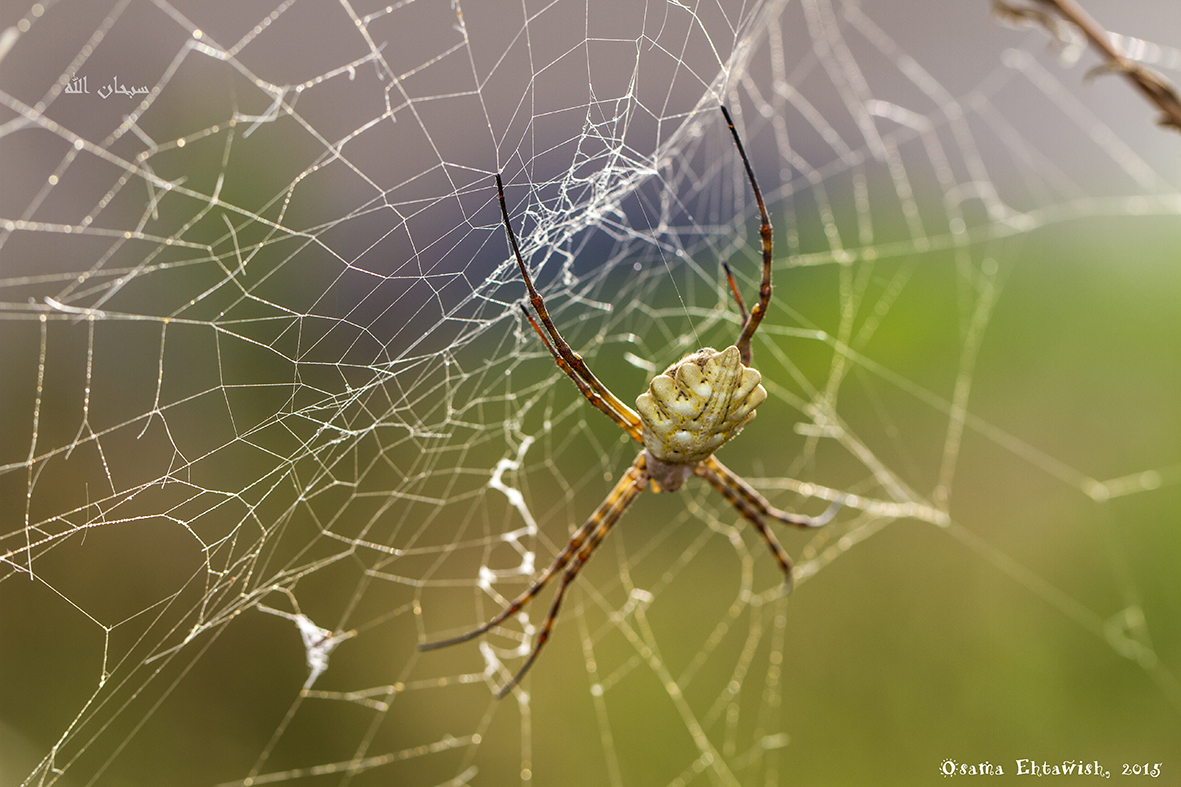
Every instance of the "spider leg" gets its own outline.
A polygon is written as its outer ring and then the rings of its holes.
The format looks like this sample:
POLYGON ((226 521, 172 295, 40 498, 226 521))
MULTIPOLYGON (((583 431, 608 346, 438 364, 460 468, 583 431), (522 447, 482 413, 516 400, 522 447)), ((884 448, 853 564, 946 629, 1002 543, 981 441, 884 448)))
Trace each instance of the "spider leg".
POLYGON ((544 301, 536 289, 523 260, 509 217, 501 177, 497 172, 496 181, 503 220, 514 256, 528 289, 531 304, 552 340, 551 345, 530 315, 530 320, 562 370, 573 379, 583 393, 598 409, 607 412, 600 403, 615 412, 607 414, 626 430, 637 441, 642 441, 640 434, 640 420, 636 413, 607 389, 593 374, 582 359, 561 336, 548 314, 544 301), (598 396, 598 402, 587 393, 587 388, 598 396))
POLYGON ((735 281, 730 267, 727 261, 723 260, 721 264, 725 272, 730 289, 734 297, 739 310, 742 322, 745 326, 748 314, 745 305, 735 281))
POLYGON ((581 547, 589 534, 593 531, 599 510, 573 535, 566 546, 559 554, 551 566, 525 591, 518 596, 498 614, 481 626, 458 636, 443 640, 418 644, 418 651, 424 651, 438 649, 465 642, 480 636, 519 612, 530 600, 543 590, 548 583, 570 560, 581 547))
POLYGON ((784 571, 787 592, 792 589, 792 563, 762 518, 766 517, 802 528, 820 527, 830 522, 842 505, 835 500, 821 516, 815 517, 793 514, 771 506, 757 491, 712 456, 696 465, 695 474, 705 480, 718 491, 749 521, 755 526, 784 571))
MULTIPOLYGON (((822 527, 830 522, 842 506, 842 502, 838 500, 833 501, 825 512, 815 517, 791 513, 774 507, 760 494, 740 477, 712 456, 700 463, 709 471, 715 475, 756 511, 762 515, 783 523, 806 529, 822 527)), ((699 469, 697 474, 709 480, 699 469)))
POLYGON ((754 525, 784 572, 786 591, 790 592, 793 584, 792 571, 792 562, 763 519, 759 510, 740 490, 730 484, 728 479, 714 471, 705 460, 695 467, 695 474, 704 479, 727 499, 738 511, 741 515, 754 525))
POLYGON ((541 650, 549 639, 566 591, 590 557, 633 501, 646 486, 647 476, 645 455, 642 451, 620 481, 584 526, 580 533, 593 527, 594 532, 590 539, 579 551, 577 556, 567 567, 537 639, 527 659, 511 680, 497 692, 498 698, 503 698, 517 685, 536 660, 541 650))
POLYGON ((587 521, 571 538, 552 564, 532 585, 489 621, 475 629, 453 638, 417 645, 420 651, 434 650, 468 641, 484 634, 517 613, 542 591, 553 577, 569 564, 538 639, 526 662, 509 684, 502 688, 498 695, 503 696, 516 685, 535 660, 539 651, 548 639, 566 589, 606 534, 619 519, 630 504, 646 486, 648 479, 644 454, 642 452, 601 505, 595 510, 587 521))
POLYGON ((520 308, 551 354, 559 368, 573 380, 582 394, 598 409, 614 421, 630 435, 636 442, 642 442, 642 434, 638 422, 633 423, 625 418, 608 403, 582 378, 575 373, 565 359, 559 354, 524 304, 520 304, 520 308))
MULTIPOLYGON (((772 293, 771 275, 772 257, 772 229, 763 198, 752 168, 740 138, 726 107, 720 106, 743 163, 760 212, 760 231, 763 259, 763 267, 758 301, 747 316, 740 297, 738 298, 740 310, 744 312, 742 329, 735 345, 740 350, 743 364, 750 366, 752 354, 749 343, 763 318, 770 302, 772 293)), ((737 290, 731 277, 731 286, 737 298, 737 290)))

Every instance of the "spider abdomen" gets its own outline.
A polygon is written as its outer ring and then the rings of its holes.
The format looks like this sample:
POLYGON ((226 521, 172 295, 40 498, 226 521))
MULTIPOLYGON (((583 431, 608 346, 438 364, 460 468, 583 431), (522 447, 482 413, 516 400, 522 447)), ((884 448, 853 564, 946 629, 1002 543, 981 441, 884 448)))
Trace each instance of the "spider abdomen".
POLYGON ((767 397, 766 390, 760 385, 761 377, 757 371, 744 365, 738 347, 732 346, 721 351, 705 348, 684 357, 653 379, 648 391, 637 397, 636 406, 641 421, 643 441, 651 459, 662 465, 689 466, 689 470, 682 474, 668 468, 672 475, 662 486, 670 491, 680 486, 674 476, 691 474, 692 466, 710 456, 754 418, 756 409, 767 397))

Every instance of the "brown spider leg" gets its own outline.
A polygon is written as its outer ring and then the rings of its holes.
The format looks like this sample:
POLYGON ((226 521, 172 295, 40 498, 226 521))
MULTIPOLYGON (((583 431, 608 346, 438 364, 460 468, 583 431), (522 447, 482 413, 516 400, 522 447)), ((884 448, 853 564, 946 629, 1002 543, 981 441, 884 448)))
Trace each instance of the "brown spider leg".
POLYGON ((721 264, 726 274, 726 277, 731 291, 739 309, 741 321, 745 326, 748 314, 745 305, 735 281, 730 267, 727 261, 723 260, 721 264))
POLYGON ((458 636, 443 640, 418 644, 418 651, 426 651, 447 647, 465 642, 484 634, 517 613, 545 587, 548 583, 570 560, 581 547, 589 534, 593 531, 599 510, 573 535, 566 546, 546 571, 525 591, 517 597, 498 614, 481 626, 458 636))
POLYGON ((750 342, 764 316, 770 302, 772 293, 771 275, 772 257, 772 229, 763 198, 750 163, 740 138, 726 107, 721 108, 747 173, 760 213, 760 232, 763 256, 763 268, 758 301, 744 320, 740 335, 735 344, 740 351, 743 364, 749 366, 751 362, 750 342))
POLYGON ((709 467, 706 460, 697 464, 695 474, 704 479, 727 499, 738 511, 741 515, 753 524, 780 565, 785 577, 786 591, 790 592, 793 583, 792 572, 792 562, 762 518, 756 506, 728 482, 726 478, 709 467))
POLYGON ((647 484, 646 456, 641 452, 620 481, 588 521, 581 532, 594 525, 594 533, 565 571, 539 635, 527 659, 510 681, 496 693, 499 698, 506 696, 520 681, 536 660, 541 650, 549 639, 567 588, 575 578, 608 533, 647 484))
MULTIPOLYGON (((488 632, 493 628, 519 612, 529 601, 542 591, 551 579, 566 566, 600 522, 600 517, 608 513, 620 488, 618 486, 604 502, 572 537, 551 565, 529 588, 517 597, 498 614, 481 626, 456 637, 443 640, 419 644, 418 649, 423 652, 466 642, 488 632)), ((625 478, 619 485, 623 485, 625 478)))
POLYGON ((741 478, 712 456, 699 464, 696 474, 709 480, 709 476, 700 471, 703 466, 750 506, 760 514, 783 523, 806 529, 821 527, 829 523, 842 506, 841 500, 833 501, 824 513, 816 517, 790 513, 771 506, 767 500, 741 478))
MULTIPOLYGON (((420 651, 434 650, 468 641, 484 634, 517 613, 542 590, 555 575, 564 568, 577 553, 579 565, 586 562, 590 554, 647 483, 646 461, 642 451, 629 470, 582 527, 574 534, 550 567, 525 591, 489 621, 475 629, 453 638, 417 645, 420 651), (587 546, 587 537, 593 535, 592 542, 587 546)), ((548 637, 557 608, 554 604, 543 627, 543 631, 526 664, 501 694, 506 693, 522 676, 535 659, 537 652, 548 637)), ((559 594, 564 593, 565 587, 574 576, 564 577, 559 594)))
POLYGON ((567 366, 562 369, 573 379, 579 377, 619 416, 612 418, 622 425, 626 422, 630 426, 625 428, 639 441, 640 420, 634 411, 615 396, 596 378, 579 355, 565 342, 550 318, 542 298, 536 289, 524 263, 515 234, 510 223, 501 177, 497 172, 496 181, 503 220, 509 239, 511 248, 529 292, 531 304, 553 341, 551 353, 565 361, 567 366))
POLYGON ((630 435, 636 442, 642 442, 642 435, 638 424, 634 424, 624 418, 617 412, 584 380, 574 372, 564 358, 557 352, 536 321, 528 311, 524 304, 520 304, 520 308, 551 354, 559 368, 573 380, 582 394, 598 409, 614 421, 630 435))

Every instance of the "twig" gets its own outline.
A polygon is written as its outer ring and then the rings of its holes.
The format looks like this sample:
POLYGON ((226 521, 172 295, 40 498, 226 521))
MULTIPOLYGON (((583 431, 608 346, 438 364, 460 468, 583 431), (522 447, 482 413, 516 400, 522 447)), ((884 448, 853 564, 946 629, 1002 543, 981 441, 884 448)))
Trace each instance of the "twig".
POLYGON ((1160 124, 1181 131, 1181 100, 1175 88, 1161 76, 1119 53, 1112 44, 1109 34, 1074 0, 1029 0, 1034 6, 1015 6, 1003 0, 994 0, 994 7, 999 14, 1009 19, 1034 22, 1044 27, 1053 35, 1060 38, 1061 33, 1052 14, 1056 13, 1080 30, 1105 61, 1103 70, 1124 74, 1144 96, 1161 110, 1160 124), (1050 10, 1041 10, 1037 5, 1050 10))

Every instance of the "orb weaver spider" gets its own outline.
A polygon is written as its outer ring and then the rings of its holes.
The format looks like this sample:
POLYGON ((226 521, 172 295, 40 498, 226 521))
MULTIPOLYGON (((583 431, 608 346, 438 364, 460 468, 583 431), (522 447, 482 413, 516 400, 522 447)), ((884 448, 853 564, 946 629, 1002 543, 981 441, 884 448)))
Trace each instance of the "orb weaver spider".
POLYGON ((691 474, 704 479, 755 526, 784 573, 787 593, 792 585, 792 563, 768 527, 767 518, 801 528, 821 527, 831 520, 841 505, 837 500, 819 517, 798 515, 775 508, 753 488, 714 457, 714 452, 737 434, 755 417, 755 409, 768 397, 759 373, 751 367, 751 340, 771 302, 772 228, 754 173, 727 108, 721 108, 748 177, 761 217, 762 275, 758 301, 748 313, 727 262, 721 262, 740 313, 742 326, 736 343, 720 352, 707 347, 685 356, 652 380, 648 390, 637 398, 634 411, 607 389, 559 334, 527 270, 510 221, 500 174, 495 175, 498 197, 509 244, 527 288, 531 304, 542 324, 520 303, 521 310, 562 371, 575 383, 582 395, 644 447, 618 483, 537 580, 493 618, 477 628, 453 638, 418 645, 420 652, 446 647, 478 638, 522 610, 561 571, 565 570, 536 641, 523 666, 496 694, 501 699, 519 683, 548 641, 567 588, 634 499, 649 485, 655 491, 677 492, 691 474))

